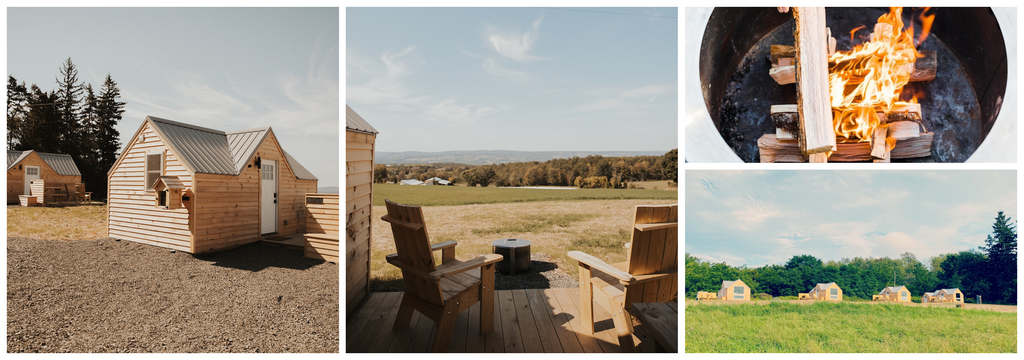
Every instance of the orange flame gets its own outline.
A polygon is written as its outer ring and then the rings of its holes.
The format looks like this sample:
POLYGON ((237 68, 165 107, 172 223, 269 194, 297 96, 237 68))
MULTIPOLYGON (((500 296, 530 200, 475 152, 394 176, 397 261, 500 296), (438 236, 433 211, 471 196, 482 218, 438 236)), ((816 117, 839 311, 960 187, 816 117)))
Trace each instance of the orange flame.
POLYGON ((924 43, 924 41, 930 33, 930 30, 936 14, 929 15, 925 15, 931 8, 926 6, 918 18, 921 22, 922 26, 921 33, 918 40, 918 44, 924 43))
POLYGON ((902 8, 893 6, 890 12, 879 17, 868 42, 855 46, 851 51, 837 52, 829 58, 830 66, 829 72, 831 105, 833 109, 833 121, 835 133, 846 141, 862 142, 869 141, 873 131, 880 123, 876 112, 889 112, 894 106, 906 103, 900 101, 900 95, 904 86, 908 83, 916 59, 920 56, 914 46, 912 29, 905 32, 901 16, 902 8))
POLYGON ((855 28, 850 31, 850 38, 851 42, 854 41, 854 35, 856 31, 866 28, 866 25, 861 25, 855 28))

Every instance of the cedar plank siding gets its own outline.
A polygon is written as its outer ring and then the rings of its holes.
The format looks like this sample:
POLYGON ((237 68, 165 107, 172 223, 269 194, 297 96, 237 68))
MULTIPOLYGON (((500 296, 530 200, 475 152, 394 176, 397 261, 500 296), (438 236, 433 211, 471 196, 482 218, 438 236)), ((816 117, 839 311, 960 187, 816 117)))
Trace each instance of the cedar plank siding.
POLYGON ((370 251, 369 247, 372 198, 373 151, 375 143, 375 136, 367 134, 346 131, 346 202, 345 206, 346 214, 345 260, 346 264, 346 300, 347 312, 351 313, 354 308, 368 293, 369 265, 370 251))
MULTIPOLYGON (((81 183, 81 176, 58 175, 34 150, 11 169, 7 171, 7 204, 14 204, 19 203, 19 195, 28 195, 24 193, 24 166, 40 166, 40 179, 44 181, 47 187, 52 187, 58 184, 69 184, 69 190, 74 191, 74 184, 81 183)), ((44 201, 40 197, 39 202, 44 201)))
POLYGON ((317 192, 317 181, 296 179, 272 133, 268 134, 254 156, 247 161, 252 167, 245 167, 238 176, 231 175, 197 174, 197 186, 193 188, 196 198, 196 212, 202 214, 196 221, 196 240, 194 254, 229 248, 258 241, 260 236, 260 174, 254 163, 256 155, 266 160, 276 160, 278 165, 278 233, 284 235, 303 233, 305 228, 304 194, 317 192))
POLYGON ((164 166, 164 175, 178 177, 186 187, 192 187, 192 176, 166 144, 160 139, 148 122, 139 134, 145 136, 145 141, 140 137, 136 137, 125 147, 127 154, 123 154, 122 158, 108 178, 108 236, 143 243, 189 252, 192 238, 189 227, 190 222, 188 209, 169 210, 156 208, 154 204, 155 192, 144 190, 146 153, 166 151, 164 166))

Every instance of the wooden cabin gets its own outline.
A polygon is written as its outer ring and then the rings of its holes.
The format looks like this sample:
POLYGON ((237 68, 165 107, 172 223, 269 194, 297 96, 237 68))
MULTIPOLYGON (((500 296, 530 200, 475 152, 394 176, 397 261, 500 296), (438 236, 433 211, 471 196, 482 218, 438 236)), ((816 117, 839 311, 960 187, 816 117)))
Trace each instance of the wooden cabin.
POLYGON ((808 294, 809 298, 812 300, 842 301, 843 291, 836 283, 832 282, 833 283, 818 283, 808 294))
POLYGON ((347 313, 351 314, 354 309, 369 293, 370 262, 371 216, 373 185, 374 149, 377 131, 350 107, 346 106, 346 220, 346 296, 347 313))
POLYGON ((922 303, 950 302, 951 303, 964 303, 964 295, 957 287, 952 289, 941 289, 934 292, 926 293, 922 296, 922 303))
POLYGON ((306 194, 305 198, 307 210, 304 257, 338 263, 339 245, 339 194, 306 194))
MULTIPOLYGON (((81 174, 70 155, 60 154, 41 153, 31 150, 21 151, 7 150, 7 204, 16 204, 21 201, 20 196, 31 194, 31 181, 42 180, 45 188, 56 189, 68 189, 67 194, 76 190, 76 184, 81 184, 81 174)), ((50 198, 37 197, 37 203, 57 201, 49 193, 50 198)))
POLYGON ((724 281, 721 288, 718 293, 718 300, 739 301, 751 301, 751 292, 749 287, 741 280, 738 279, 733 281, 724 281))
POLYGON ((108 173, 107 230, 110 237, 143 243, 195 254, 231 248, 258 241, 263 234, 291 235, 305 233, 305 193, 317 193, 317 178, 282 149, 271 127, 229 132, 221 131, 150 116, 142 123, 108 173))
POLYGON ((878 295, 873 296, 872 300, 877 301, 909 302, 911 302, 911 295, 909 290, 904 286, 896 286, 892 287, 887 287, 882 290, 878 295))

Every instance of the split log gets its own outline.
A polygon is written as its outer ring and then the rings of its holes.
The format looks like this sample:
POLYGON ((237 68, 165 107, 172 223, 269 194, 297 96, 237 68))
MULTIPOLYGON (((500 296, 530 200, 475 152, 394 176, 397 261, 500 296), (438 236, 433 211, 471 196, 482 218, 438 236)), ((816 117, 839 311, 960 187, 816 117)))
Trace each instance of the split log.
POLYGON ((871 150, 870 154, 873 158, 880 159, 888 159, 887 155, 889 152, 888 146, 886 143, 886 139, 888 132, 888 124, 881 124, 874 129, 871 138, 871 150))
POLYGON ((799 113, 799 125, 798 144, 802 154, 812 154, 836 150, 836 140, 833 128, 829 93, 827 43, 825 28, 825 7, 794 7, 796 51, 797 109, 799 113))
MULTIPOLYGON (((934 51, 920 51, 922 56, 917 59, 913 65, 913 69, 911 73, 909 81, 912 82, 931 81, 936 77, 937 69, 937 53, 934 51)), ((772 72, 784 74, 790 70, 783 68, 791 62, 790 58, 794 57, 795 47, 784 45, 771 45, 771 60, 774 65, 769 73, 771 76, 772 72)), ((779 85, 785 85, 794 83, 796 79, 789 77, 772 75, 779 85)), ((858 84, 861 80, 855 77, 848 82, 848 85, 858 84)))
MULTIPOLYGON (((772 105, 770 109, 771 113, 770 116, 777 130, 777 135, 781 133, 787 134, 794 136, 799 133, 799 116, 796 104, 788 104, 786 105, 772 105)), ((780 136, 780 140, 795 140, 795 138, 791 138, 785 139, 780 136)))
MULTIPOLYGON (((777 83, 781 85, 792 84, 796 83, 796 65, 788 65, 786 66, 782 66, 774 67, 770 69, 769 74, 777 83)), ((789 57, 787 63, 791 63, 794 59, 789 57)))
POLYGON ((897 142, 895 138, 888 137, 884 139, 886 144, 885 149, 885 153, 883 158, 879 159, 874 159, 873 162, 878 163, 891 163, 891 151, 897 142))
POLYGON ((918 121, 922 119, 921 107, 919 103, 903 103, 894 105, 888 112, 878 111, 878 117, 881 123, 889 123, 903 121, 918 121))
POLYGON ((919 137, 920 135, 920 126, 916 122, 908 121, 899 121, 888 124, 888 129, 887 136, 896 140, 902 140, 919 137))
MULTIPOLYGON (((774 134, 764 134, 758 141, 760 156, 760 162, 764 163, 779 162, 808 162, 808 157, 801 154, 798 145, 791 141, 779 141, 774 134)), ((889 159, 898 159, 926 157, 931 155, 931 148, 934 137, 934 133, 923 133, 918 137, 897 141, 894 148, 890 150, 889 159)), ((872 161, 871 150, 871 144, 867 142, 837 144, 837 150, 831 154, 828 159, 833 162, 845 162, 872 161)))

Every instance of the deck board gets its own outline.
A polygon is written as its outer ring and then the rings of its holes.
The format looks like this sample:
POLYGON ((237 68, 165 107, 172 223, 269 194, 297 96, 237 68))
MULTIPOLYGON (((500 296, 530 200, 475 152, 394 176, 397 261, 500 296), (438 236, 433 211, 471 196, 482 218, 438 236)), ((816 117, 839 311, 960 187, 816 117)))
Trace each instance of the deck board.
MULTIPOLYGON (((495 293, 494 330, 482 336, 479 329, 480 304, 475 304, 457 317, 448 351, 452 353, 511 352, 555 353, 566 352, 620 352, 610 313, 595 305, 595 334, 584 333, 585 326, 580 323, 578 288, 560 289, 499 290, 495 293)), ((436 332, 433 321, 414 311, 409 327, 391 331, 403 296, 400 292, 371 293, 364 305, 353 313, 346 327, 347 352, 425 352, 429 350, 436 332)), ((636 348, 638 352, 654 352, 654 341, 637 320, 633 319, 636 348)))

